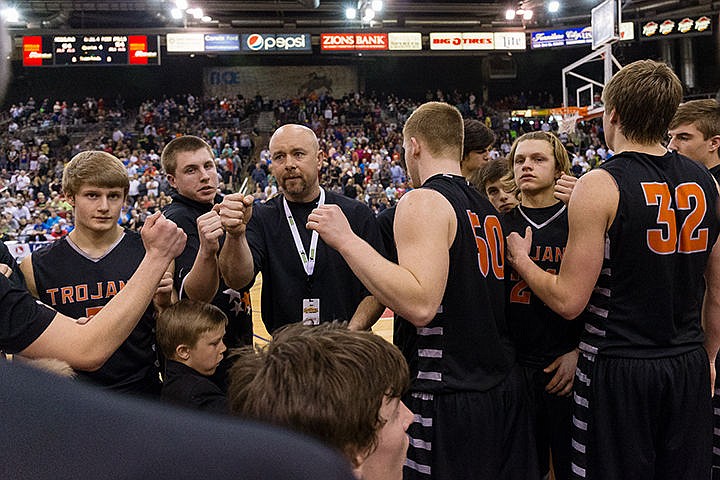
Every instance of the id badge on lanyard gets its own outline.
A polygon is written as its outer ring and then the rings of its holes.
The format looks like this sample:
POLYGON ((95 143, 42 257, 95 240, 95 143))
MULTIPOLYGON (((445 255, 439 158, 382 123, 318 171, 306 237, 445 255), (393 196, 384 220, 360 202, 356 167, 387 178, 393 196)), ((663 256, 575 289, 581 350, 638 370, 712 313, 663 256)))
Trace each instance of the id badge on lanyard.
MULTIPOLYGON (((309 253, 306 252, 302 242, 296 222, 290 210, 287 200, 283 196, 283 206, 291 233, 302 264, 308 277, 311 277, 314 271, 317 252, 317 246, 319 235, 317 231, 312 231, 310 244, 309 253)), ((306 299, 303 299, 303 323, 307 325, 318 325, 320 322, 320 300, 316 298, 306 299)), ((321 188, 318 202, 318 206, 323 205, 325 200, 325 191, 321 188)))

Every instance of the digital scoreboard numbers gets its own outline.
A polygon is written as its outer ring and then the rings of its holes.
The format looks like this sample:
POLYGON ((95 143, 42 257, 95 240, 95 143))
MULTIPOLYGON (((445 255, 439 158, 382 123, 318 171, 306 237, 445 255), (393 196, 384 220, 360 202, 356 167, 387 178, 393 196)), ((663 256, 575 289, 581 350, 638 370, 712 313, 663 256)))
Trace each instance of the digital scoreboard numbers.
POLYGON ((61 66, 94 65, 160 65, 160 59, 157 36, 135 35, 87 35, 74 34, 68 35, 23 37, 23 66, 61 66))
POLYGON ((128 63, 128 36, 81 36, 53 36, 53 49, 55 65, 86 64, 105 64, 122 65, 128 63))

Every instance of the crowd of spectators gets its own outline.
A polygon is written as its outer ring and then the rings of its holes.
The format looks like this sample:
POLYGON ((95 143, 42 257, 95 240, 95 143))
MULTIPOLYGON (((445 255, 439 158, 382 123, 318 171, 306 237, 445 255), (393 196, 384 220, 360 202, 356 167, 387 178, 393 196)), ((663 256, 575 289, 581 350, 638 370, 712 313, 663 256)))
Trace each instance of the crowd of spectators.
MULTIPOLYGON (((507 154, 514 138, 530 130, 558 130, 554 119, 530 119, 509 117, 503 109, 527 107, 534 101, 541 108, 553 98, 545 93, 534 95, 530 92, 488 103, 472 93, 436 91, 418 99, 403 99, 395 95, 352 93, 339 97, 322 94, 290 99, 272 100, 258 96, 254 98, 201 98, 190 94, 145 101, 136 108, 126 108, 121 97, 110 103, 102 99, 89 98, 75 102, 30 98, 25 102, 12 105, 3 115, 0 154, 0 240, 26 242, 49 241, 67 234, 73 229, 72 208, 62 194, 61 180, 64 163, 81 151, 92 149, 104 150, 120 158, 127 167, 131 181, 128 199, 121 213, 121 225, 133 229, 140 228, 148 215, 168 204, 170 187, 160 167, 160 153, 166 143, 177 135, 194 134, 205 138, 214 150, 223 191, 237 190, 243 178, 249 177, 249 192, 253 192, 258 202, 278 193, 266 140, 253 129, 253 115, 262 111, 273 112, 276 126, 289 122, 307 125, 317 133, 324 157, 321 182, 324 187, 367 203, 376 214, 395 204, 410 187, 403 165, 401 129, 406 119, 418 105, 429 100, 445 101, 455 105, 466 117, 479 119, 496 132, 496 143, 489 156, 496 158, 507 154)), ((604 160, 608 153, 602 142, 601 123, 588 122, 562 138, 574 155, 573 170, 578 176, 604 160)))

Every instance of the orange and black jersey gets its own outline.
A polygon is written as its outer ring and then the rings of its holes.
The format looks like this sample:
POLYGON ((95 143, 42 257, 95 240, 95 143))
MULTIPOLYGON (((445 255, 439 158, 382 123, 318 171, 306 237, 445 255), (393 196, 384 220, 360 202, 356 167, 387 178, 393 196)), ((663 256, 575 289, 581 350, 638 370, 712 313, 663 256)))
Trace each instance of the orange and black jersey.
MULTIPOLYGON (((518 351, 518 360, 521 365, 537 368, 544 368, 558 357, 578 347, 582 324, 578 321, 569 322, 551 310, 530 289, 525 281, 508 264, 506 268, 505 285, 505 293, 508 325, 511 337, 518 351)), ((515 232, 524 235, 527 226, 532 227, 532 242, 530 256, 539 267, 551 273, 558 273, 567 242, 568 232, 567 206, 563 203, 559 202, 551 206, 540 208, 523 207, 519 205, 506 214, 501 219, 505 235, 515 232)))
POLYGON ((486 391, 502 382, 515 364, 515 353, 507 333, 503 295, 504 289, 504 237, 497 213, 489 201, 481 196, 463 177, 439 174, 428 179, 421 187, 434 190, 444 196, 453 207, 457 221, 455 239, 449 250, 449 267, 447 283, 441 304, 435 317, 425 328, 416 328, 413 338, 407 340, 407 344, 417 346, 415 354, 417 362, 408 362, 417 369, 411 372, 412 390, 426 392, 486 391))
MULTIPOLYGON (((140 235, 131 231, 126 231, 116 244, 101 259, 91 259, 66 237, 34 252, 31 257, 36 287, 40 300, 58 311, 73 318, 88 317, 95 315, 120 291, 135 272, 146 253, 140 235)), ((159 373, 155 344, 153 309, 152 305, 147 309, 130 335, 101 368, 94 372, 79 372, 79 377, 115 390, 124 391, 146 392, 154 389, 159 393, 159 373)))
POLYGON ((709 256, 718 235, 718 192, 712 177, 705 167, 672 151, 660 156, 626 152, 613 157, 601 167, 612 176, 618 187, 619 201, 615 218, 606 236, 605 256, 601 273, 582 318, 586 324, 579 348, 589 353, 600 353, 610 356, 641 358, 665 357, 689 352, 702 344, 704 337, 701 325, 701 315, 704 287, 703 277, 709 256))

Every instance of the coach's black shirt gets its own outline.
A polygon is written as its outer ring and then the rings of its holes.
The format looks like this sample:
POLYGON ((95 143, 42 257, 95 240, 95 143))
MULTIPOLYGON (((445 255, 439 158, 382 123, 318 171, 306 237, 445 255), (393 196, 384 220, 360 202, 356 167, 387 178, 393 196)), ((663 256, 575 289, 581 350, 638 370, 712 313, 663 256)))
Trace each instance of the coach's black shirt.
MULTIPOLYGON (((320 322, 341 321, 350 321, 361 301, 370 294, 354 274, 343 258, 337 251, 325 244, 322 238, 318 238, 316 261, 313 275, 308 277, 298 254, 284 210, 282 196, 278 195, 263 204, 255 204, 250 222, 247 227, 246 237, 253 256, 255 273, 262 272, 262 290, 261 309, 263 321, 269 333, 286 324, 302 321, 303 317, 303 299, 320 299, 320 322)), ((325 204, 336 204, 341 208, 354 232, 380 252, 384 253, 381 236, 374 215, 368 207, 360 202, 326 190, 325 204)), ((317 205, 317 200, 307 203, 288 202, 306 251, 308 252, 312 233, 305 228, 309 214, 317 205)))

